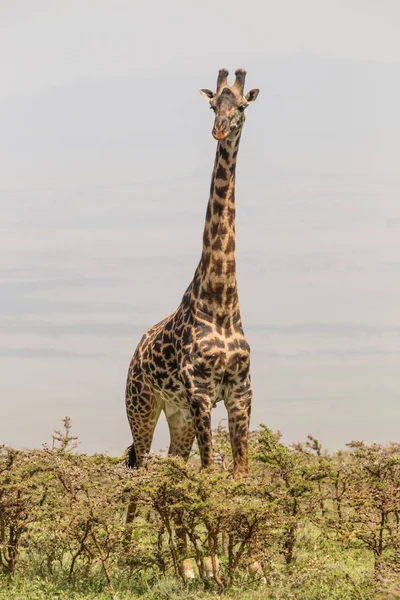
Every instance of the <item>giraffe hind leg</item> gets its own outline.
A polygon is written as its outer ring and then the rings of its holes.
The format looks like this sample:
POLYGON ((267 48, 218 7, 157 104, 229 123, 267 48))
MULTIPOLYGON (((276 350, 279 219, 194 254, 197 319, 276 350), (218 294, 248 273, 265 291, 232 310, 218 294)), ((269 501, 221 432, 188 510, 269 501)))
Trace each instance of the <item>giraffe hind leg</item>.
POLYGON ((161 411, 161 406, 151 388, 149 384, 146 382, 140 367, 133 359, 129 372, 126 393, 126 409, 133 440, 129 450, 127 463, 129 467, 140 467, 143 457, 150 452, 152 442, 155 428, 161 411))
MULTIPOLYGON (((144 378, 139 365, 135 363, 135 359, 133 359, 129 371, 126 392, 126 407, 128 419, 130 426, 133 440, 128 453, 127 467, 136 468, 140 467, 144 456, 150 452, 154 432, 161 410, 160 405, 150 387, 144 378)), ((137 510, 137 502, 131 497, 128 503, 126 521, 126 525, 129 526, 135 518, 137 510)), ((126 535, 129 539, 129 532, 127 529, 126 535)))

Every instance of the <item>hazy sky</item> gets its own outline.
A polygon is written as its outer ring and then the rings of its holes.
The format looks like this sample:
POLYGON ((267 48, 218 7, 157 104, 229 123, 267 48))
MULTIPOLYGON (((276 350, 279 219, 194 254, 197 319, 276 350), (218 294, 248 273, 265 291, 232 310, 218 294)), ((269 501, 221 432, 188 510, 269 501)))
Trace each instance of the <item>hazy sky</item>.
MULTIPOLYGON (((252 348, 253 426, 263 422, 284 432, 286 441, 299 440, 311 432, 332 448, 352 439, 397 440, 400 411, 400 3, 396 0, 318 0, 163 2, 156 3, 114 0, 4 1, 0 5, 0 393, 2 406, 0 441, 19 447, 37 446, 48 440, 64 415, 70 415, 84 451, 121 453, 131 441, 123 401, 128 362, 144 329, 176 309, 198 262, 215 145, 211 135, 212 116, 197 90, 214 87, 219 67, 248 70, 247 86, 262 89, 256 104, 249 109, 239 158, 237 190, 238 279, 244 326, 252 348)), ((167 445, 166 423, 160 421, 153 448, 167 445)), ((225 415, 223 406, 215 411, 215 423, 225 415)))

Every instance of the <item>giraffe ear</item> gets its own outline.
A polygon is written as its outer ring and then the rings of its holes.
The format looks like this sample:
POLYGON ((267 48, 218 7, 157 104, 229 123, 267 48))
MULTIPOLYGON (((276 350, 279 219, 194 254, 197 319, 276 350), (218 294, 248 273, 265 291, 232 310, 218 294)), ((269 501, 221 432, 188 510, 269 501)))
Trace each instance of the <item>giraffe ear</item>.
POLYGON ((200 91, 201 95, 205 98, 207 102, 209 102, 214 98, 215 94, 215 93, 208 89, 201 89, 200 91))
POLYGON ((257 98, 260 90, 258 89, 252 89, 246 94, 245 98, 247 102, 249 104, 255 101, 257 98))

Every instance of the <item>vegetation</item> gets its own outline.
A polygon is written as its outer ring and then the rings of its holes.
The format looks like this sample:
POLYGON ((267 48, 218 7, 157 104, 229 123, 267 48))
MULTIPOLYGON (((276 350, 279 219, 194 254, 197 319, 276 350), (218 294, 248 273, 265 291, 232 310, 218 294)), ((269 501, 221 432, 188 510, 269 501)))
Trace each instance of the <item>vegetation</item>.
POLYGON ((142 469, 129 471, 122 460, 102 455, 89 456, 77 452, 76 438, 72 437, 70 420, 65 418, 63 431, 53 434, 53 444, 38 450, 17 450, 0 445, 0 600, 84 599, 203 600, 221 595, 252 600, 400 599, 400 445, 350 443, 345 451, 328 455, 311 435, 304 444, 285 446, 278 435, 264 426, 251 434, 251 477, 235 482, 231 476, 232 463, 227 432, 221 427, 216 430, 214 444, 218 468, 211 472, 200 472, 195 458, 188 465, 175 458, 150 457, 142 469), (183 561, 190 557, 196 577, 187 580, 182 569, 183 561))

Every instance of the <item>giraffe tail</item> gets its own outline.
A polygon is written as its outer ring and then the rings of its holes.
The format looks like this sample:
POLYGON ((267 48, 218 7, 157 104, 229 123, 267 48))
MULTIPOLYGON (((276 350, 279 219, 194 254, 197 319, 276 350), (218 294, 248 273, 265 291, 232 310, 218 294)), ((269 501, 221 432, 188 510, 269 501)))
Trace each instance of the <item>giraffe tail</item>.
POLYGON ((133 440, 131 446, 128 447, 128 455, 126 460, 125 463, 128 468, 138 468, 138 464, 136 452, 134 444, 133 440))

